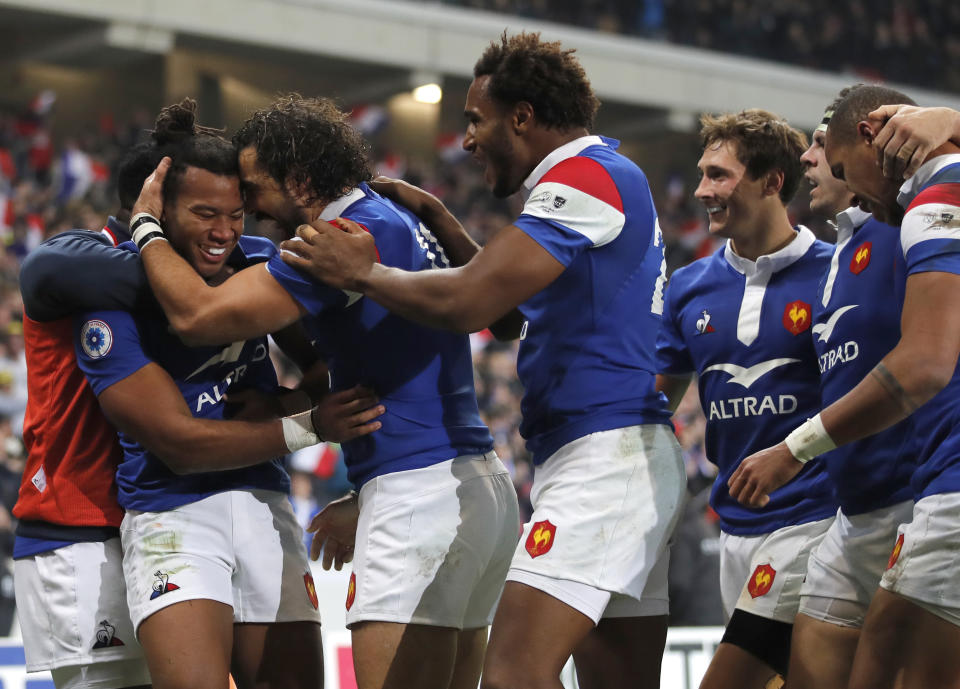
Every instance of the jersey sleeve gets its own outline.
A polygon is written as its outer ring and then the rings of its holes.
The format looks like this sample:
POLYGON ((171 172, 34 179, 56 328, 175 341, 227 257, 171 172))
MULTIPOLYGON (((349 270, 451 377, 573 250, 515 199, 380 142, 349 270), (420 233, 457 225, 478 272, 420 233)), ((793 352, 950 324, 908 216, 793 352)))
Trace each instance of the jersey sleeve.
POLYGON ((279 253, 279 250, 270 238, 256 236, 244 235, 240 237, 238 244, 243 254, 246 265, 251 265, 268 261, 279 253))
POLYGON ((550 169, 533 189, 515 225, 531 237, 563 265, 568 266, 583 251, 602 246, 616 239, 624 227, 625 217, 620 193, 611 175, 601 164, 591 158, 577 156, 567 159, 550 169))
POLYGON ((136 322, 130 313, 121 311, 99 311, 82 314, 76 319, 75 336, 75 351, 78 364, 96 394, 101 394, 105 389, 136 372, 152 361, 144 351, 136 322))
POLYGON ((682 333, 676 304, 674 298, 678 290, 674 283, 669 283, 665 291, 664 308, 660 328, 658 332, 656 347, 657 372, 670 375, 686 375, 692 373, 695 369, 688 347, 682 333))
POLYGON ((960 274, 960 183, 944 183, 929 187, 916 196, 910 205, 901 224, 900 238, 908 275, 924 272, 944 272, 960 274))
POLYGON ((20 287, 27 316, 36 321, 50 321, 85 311, 103 309, 135 310, 152 299, 141 261, 136 253, 113 247, 109 239, 98 233, 86 231, 70 231, 51 238, 32 251, 23 262, 20 275, 20 287))
POLYGON ((283 261, 280 252, 267 261, 266 268, 269 273, 298 303, 312 315, 316 316, 328 309, 337 308, 343 308, 354 303, 361 295, 357 293, 336 289, 315 280, 311 277, 300 272, 283 261))

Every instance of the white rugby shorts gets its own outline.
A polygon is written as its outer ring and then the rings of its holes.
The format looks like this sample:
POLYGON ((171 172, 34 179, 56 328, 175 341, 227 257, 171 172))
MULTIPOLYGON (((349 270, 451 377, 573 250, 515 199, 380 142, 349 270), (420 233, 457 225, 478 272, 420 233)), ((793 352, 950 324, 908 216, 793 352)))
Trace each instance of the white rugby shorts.
POLYGON ((881 579, 880 587, 901 596, 939 617, 960 627, 960 585, 957 580, 960 569, 960 529, 957 524, 960 513, 960 493, 946 493, 925 497, 915 503, 911 522, 900 526, 895 540, 891 544, 892 549, 887 568, 881 579))
POLYGON ((51 670, 60 689, 124 687, 151 683, 142 650, 135 636, 128 609, 124 582, 120 538, 113 538, 103 542, 77 543, 14 561, 14 579, 18 618, 21 628, 28 672, 51 670))
POLYGON ((520 528, 516 493, 507 470, 493 451, 483 455, 467 455, 426 467, 378 476, 364 484, 359 493, 360 512, 353 566, 346 599, 346 626, 365 621, 379 621, 467 629, 490 625, 520 528))
POLYGON ((799 608, 801 586, 806 575, 809 554, 820 542, 835 517, 796 525, 787 526, 767 534, 744 536, 720 533, 720 586, 725 617, 729 620, 735 609, 740 609, 761 617, 792 624, 799 608))
POLYGON ((531 496, 534 512, 529 523, 525 525, 507 579, 542 590, 597 622, 602 618, 665 615, 668 611, 667 580, 668 544, 684 502, 686 478, 678 442, 669 426, 651 423, 589 434, 564 446, 536 468, 531 496))
POLYGON ((814 619, 845 627, 861 628, 866 612, 890 558, 892 548, 897 539, 899 526, 911 520, 914 503, 910 500, 866 513, 848 516, 840 510, 823 539, 809 556, 806 580, 801 588, 800 612, 814 619))
POLYGON ((135 630, 150 615, 172 604, 195 599, 213 600, 232 606, 235 623, 319 622, 318 603, 300 526, 295 519, 288 497, 280 492, 264 490, 239 490, 220 493, 167 511, 151 512, 127 511, 121 526, 128 602, 135 630))

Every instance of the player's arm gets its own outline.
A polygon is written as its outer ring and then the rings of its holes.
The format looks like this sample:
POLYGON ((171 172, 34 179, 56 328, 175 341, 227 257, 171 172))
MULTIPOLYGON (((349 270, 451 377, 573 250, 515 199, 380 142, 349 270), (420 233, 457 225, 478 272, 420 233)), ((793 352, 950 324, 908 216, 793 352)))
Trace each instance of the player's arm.
POLYGON ((946 107, 923 108, 906 105, 886 105, 868 114, 870 119, 881 121, 883 125, 873 142, 884 175, 893 178, 908 178, 912 176, 932 151, 948 141, 960 146, 960 112, 946 107))
POLYGON ((804 452, 805 437, 813 442, 814 453, 820 447, 824 451, 877 433, 905 418, 932 398, 949 383, 956 368, 960 351, 960 275, 943 272, 914 273, 908 277, 901 322, 901 341, 855 388, 818 414, 821 427, 816 429, 817 417, 800 427, 794 441, 789 440, 755 454, 744 460, 729 480, 730 492, 739 502, 756 507, 766 504, 769 493, 796 475, 803 465, 795 458, 804 452))
MULTIPOLYGON (((433 195, 403 181, 380 177, 369 184, 374 190, 406 208, 423 221, 426 226, 438 239, 453 267, 465 266, 482 248, 473 240, 453 214, 433 195)), ((509 340, 519 337, 524 320, 523 315, 516 309, 489 326, 491 331, 498 340, 509 340)))
POLYGON ((514 225, 503 228, 463 266, 444 270, 410 272, 377 264, 374 239, 354 222, 341 218, 334 221, 339 227, 326 223, 302 226, 297 230, 302 242, 285 241, 283 259, 292 266, 334 287, 362 293, 392 311, 408 319, 433 327, 468 333, 486 328, 548 285, 562 273, 566 267, 528 235, 514 225))
POLYGON ((49 321, 63 318, 73 313, 101 309, 117 309, 132 310, 149 299, 149 288, 139 257, 134 253, 115 248, 102 234, 86 231, 71 231, 56 236, 44 242, 26 256, 21 268, 19 283, 27 316, 37 321, 49 321))
POLYGON ((675 411, 687 390, 690 384, 691 376, 685 376, 657 374, 656 378, 655 387, 656 391, 663 393, 666 397, 668 402, 668 406, 671 411, 675 411))

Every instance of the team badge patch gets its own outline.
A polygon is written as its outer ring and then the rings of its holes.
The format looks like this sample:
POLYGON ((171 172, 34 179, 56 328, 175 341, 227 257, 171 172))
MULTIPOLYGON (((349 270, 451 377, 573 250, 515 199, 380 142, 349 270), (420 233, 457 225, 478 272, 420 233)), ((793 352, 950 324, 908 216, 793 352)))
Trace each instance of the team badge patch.
POLYGON ((355 600, 356 592, 356 578, 355 573, 351 573, 349 581, 345 605, 347 610, 350 610, 355 600))
POLYGON ((715 328, 710 324, 711 316, 705 308, 702 312, 702 316, 697 320, 696 325, 697 334, 702 335, 702 334, 715 332, 715 328))
POLYGON ((95 635, 97 640, 92 647, 94 650, 99 649, 126 645, 120 639, 115 636, 115 627, 106 620, 101 620, 95 635))
POLYGON ((314 609, 318 609, 318 598, 313 578, 311 573, 307 572, 303 577, 308 597, 314 609))
POLYGON ((112 332, 108 324, 101 320, 95 319, 85 322, 80 332, 81 345, 85 353, 92 359, 98 359, 104 357, 110 352, 113 342, 112 332))
POLYGON ((535 558, 545 554, 552 548, 555 539, 556 527, 549 520, 545 520, 535 523, 532 527, 525 544, 526 549, 531 558, 535 558))
POLYGON ((784 312, 782 321, 785 328, 795 336, 809 329, 811 322, 811 308, 809 304, 801 300, 797 300, 786 305, 784 312))
POLYGON ((904 541, 904 534, 900 533, 896 542, 893 550, 888 561, 887 568, 888 569, 892 568, 898 560, 901 553, 904 541))
POLYGON ((179 589, 180 587, 169 581, 169 574, 158 570, 154 575, 156 578, 152 586, 153 592, 150 597, 151 600, 155 599, 159 596, 179 589))
POLYGON ((776 572, 769 563, 758 565, 754 571, 748 583, 748 591, 752 598, 761 597, 769 592, 776 575, 776 572))
POLYGON ((858 247, 854 252, 850 262, 850 269, 852 273, 859 274, 869 265, 872 251, 872 242, 868 241, 858 247))

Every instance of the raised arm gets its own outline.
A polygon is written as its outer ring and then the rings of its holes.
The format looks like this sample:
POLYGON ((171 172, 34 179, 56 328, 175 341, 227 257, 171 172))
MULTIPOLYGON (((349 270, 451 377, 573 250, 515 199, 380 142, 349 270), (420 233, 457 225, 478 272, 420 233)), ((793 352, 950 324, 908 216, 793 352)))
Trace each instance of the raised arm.
POLYGON ((451 269, 410 272, 377 264, 373 237, 351 221, 340 218, 335 221, 339 228, 327 223, 301 226, 297 231, 302 242, 288 241, 282 244, 284 261, 301 271, 334 287, 363 293, 389 310, 414 321, 433 327, 462 332, 474 332, 486 328, 548 285, 563 272, 564 266, 522 230, 512 225, 501 230, 463 266, 451 269))
POLYGON ((869 118, 885 122, 873 142, 884 175, 891 178, 908 178, 912 176, 932 151, 948 141, 960 146, 960 112, 944 107, 923 108, 906 105, 888 105, 871 112, 869 118))

